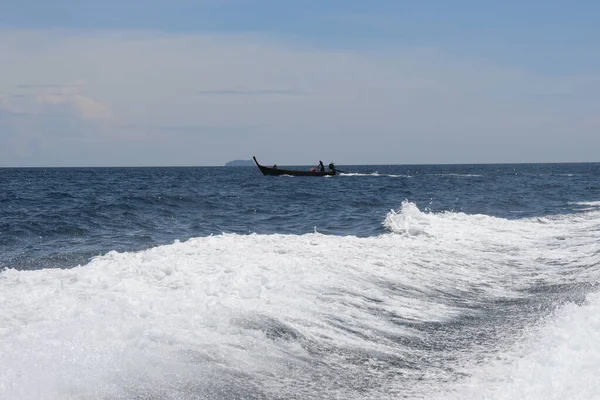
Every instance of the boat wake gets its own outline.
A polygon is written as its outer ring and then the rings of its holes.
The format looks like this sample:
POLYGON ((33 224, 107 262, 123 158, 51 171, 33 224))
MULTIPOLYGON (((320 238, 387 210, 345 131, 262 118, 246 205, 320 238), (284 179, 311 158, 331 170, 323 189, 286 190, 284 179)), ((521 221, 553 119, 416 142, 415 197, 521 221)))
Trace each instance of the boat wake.
POLYGON ((544 218, 514 220, 450 212, 431 214, 406 201, 383 220, 387 233, 374 237, 332 236, 315 233, 300 235, 222 235, 196 238, 138 252, 110 252, 76 268, 21 271, 7 269, 0 273, 0 398, 251 398, 425 398, 541 398, 597 398, 600 388, 591 374, 600 367, 597 355, 600 299, 596 293, 600 261, 597 243, 600 230, 600 210, 544 218))
POLYGON ((397 174, 383 174, 376 172, 372 172, 374 173, 340 173, 339 176, 366 177, 383 177, 402 178, 409 178, 413 177, 411 175, 397 174))

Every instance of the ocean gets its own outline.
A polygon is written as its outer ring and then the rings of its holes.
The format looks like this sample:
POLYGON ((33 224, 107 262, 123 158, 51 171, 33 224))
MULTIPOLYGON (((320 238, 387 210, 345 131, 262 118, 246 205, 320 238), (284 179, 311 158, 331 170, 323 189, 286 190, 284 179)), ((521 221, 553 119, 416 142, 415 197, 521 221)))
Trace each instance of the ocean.
POLYGON ((92 168, 0 168, 0 399, 600 399, 600 184, 600 163, 554 164, 339 166, 346 173, 333 177, 267 177, 253 167, 92 168))

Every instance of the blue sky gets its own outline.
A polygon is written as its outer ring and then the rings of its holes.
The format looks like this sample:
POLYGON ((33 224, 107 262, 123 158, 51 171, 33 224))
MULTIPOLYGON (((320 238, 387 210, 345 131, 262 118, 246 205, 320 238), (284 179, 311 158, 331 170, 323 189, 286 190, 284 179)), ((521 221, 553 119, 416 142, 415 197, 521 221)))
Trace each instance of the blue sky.
POLYGON ((395 163, 600 161, 589 146, 598 146, 600 70, 600 3, 589 1, 421 1, 368 1, 182 0, 160 1, 23 0, 0 3, 0 60, 7 70, 0 82, 0 164, 5 166, 52 165, 220 165, 231 159, 264 154, 280 164, 309 162, 332 154, 339 163, 395 163), (309 146, 294 146, 297 136, 325 136, 319 155, 309 146), (280 144, 260 145, 276 138, 280 144))
POLYGON ((128 29, 157 30, 169 32, 259 32, 264 34, 287 35, 315 44, 350 48, 367 46, 418 45, 442 47, 458 53, 501 61, 507 57, 520 58, 506 63, 518 62, 528 67, 551 73, 555 72, 568 73, 599 67, 597 51, 599 46, 598 17, 600 13, 600 3, 593 1, 472 1, 401 1, 315 0, 293 1, 269 0, 151 0, 147 1, 89 0, 23 0, 1 5, 0 27, 44 29, 52 28, 86 30, 128 29))

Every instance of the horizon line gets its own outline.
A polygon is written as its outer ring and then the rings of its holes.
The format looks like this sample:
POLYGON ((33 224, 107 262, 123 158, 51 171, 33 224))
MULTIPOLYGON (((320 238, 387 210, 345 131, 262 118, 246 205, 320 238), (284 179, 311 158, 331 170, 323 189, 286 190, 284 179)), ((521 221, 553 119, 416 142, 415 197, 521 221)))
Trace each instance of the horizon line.
MULTIPOLYGON (((222 168, 257 167, 253 164, 249 165, 227 166, 223 164, 219 165, 133 165, 129 166, 125 165, 101 166, 103 165, 89 166, 0 166, 0 169, 59 169, 114 168, 222 168)), ((371 164, 340 164, 336 163, 336 165, 345 167, 354 166, 360 167, 371 166, 440 166, 451 165, 455 166, 468 165, 515 165, 566 164, 600 164, 600 161, 569 161, 543 162, 491 162, 487 163, 479 162, 464 163, 460 162, 454 163, 420 163, 398 164, 393 163, 371 164)), ((282 166, 311 166, 314 164, 279 164, 282 166)), ((241 161, 253 161, 251 159, 241 161)))

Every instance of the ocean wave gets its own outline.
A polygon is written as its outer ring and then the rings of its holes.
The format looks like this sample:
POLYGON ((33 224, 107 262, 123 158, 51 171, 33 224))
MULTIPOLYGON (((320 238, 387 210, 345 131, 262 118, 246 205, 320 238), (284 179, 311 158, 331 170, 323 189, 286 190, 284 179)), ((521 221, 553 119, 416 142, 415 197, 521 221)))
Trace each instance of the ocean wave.
POLYGON ((583 202, 569 202, 569 204, 574 205, 579 205, 595 207, 600 207, 600 201, 587 201, 583 202))
MULTIPOLYGON (((550 289, 541 297, 539 288, 598 281, 600 215, 598 211, 551 217, 514 220, 452 212, 434 213, 420 210, 414 203, 404 201, 399 210, 390 212, 383 222, 389 232, 374 237, 334 236, 312 233, 301 235, 226 234, 192 239, 137 252, 110 252, 76 268, 29 271, 4 270, 0 275, 0 366, 0 383, 0 398, 36 398, 41 394, 57 398, 108 397, 184 397, 233 398, 244 392, 247 398, 307 398, 321 396, 352 398, 391 398, 412 393, 417 398, 430 391, 428 376, 477 376, 477 370, 464 367, 510 350, 540 317, 540 309, 550 312, 564 300, 550 289)), ((588 327, 571 327, 567 317, 588 306, 563 306, 554 317, 565 336, 575 329, 595 329, 595 321, 576 320, 588 327)), ((503 373, 493 368, 480 383, 482 390, 501 392, 488 377, 503 373)), ((534 342, 553 341, 554 330, 542 331, 534 342)), ((559 393, 566 393, 570 381, 562 379, 559 393)), ((558 366, 549 376, 567 370, 558 366)), ((597 300, 592 294, 588 301, 592 307, 597 300)))
POLYGON ((560 399, 594 399, 600 397, 600 382, 596 377, 600 364, 600 297, 600 293, 589 293, 584 304, 579 305, 572 303, 566 304, 544 319, 524 332, 514 345, 494 355, 493 359, 485 359, 477 364, 465 366, 465 372, 469 377, 446 387, 443 394, 431 394, 427 397, 434 399, 463 399, 467 398, 490 399, 509 399, 524 398, 533 400, 560 399))
POLYGON ((377 172, 367 173, 352 173, 348 172, 346 173, 342 173, 338 174, 341 176, 352 177, 382 177, 403 178, 410 178, 414 177, 412 175, 400 174, 385 174, 377 172))

